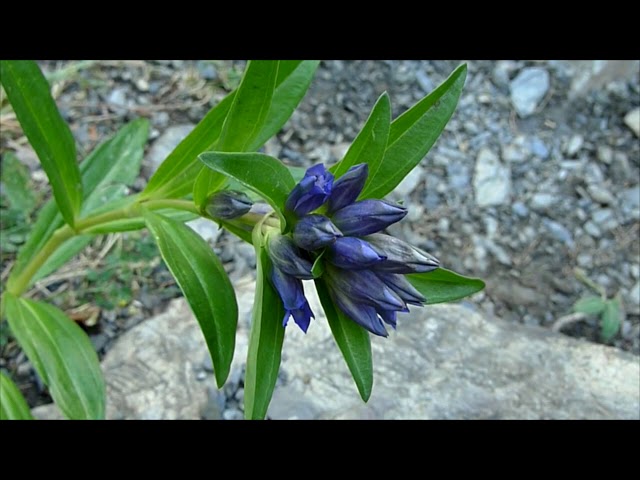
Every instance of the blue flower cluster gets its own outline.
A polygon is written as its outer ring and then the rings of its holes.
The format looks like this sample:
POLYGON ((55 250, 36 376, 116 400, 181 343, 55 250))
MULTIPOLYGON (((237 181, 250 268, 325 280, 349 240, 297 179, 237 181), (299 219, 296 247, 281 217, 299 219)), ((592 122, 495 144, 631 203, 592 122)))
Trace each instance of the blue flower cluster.
POLYGON ((379 232, 407 215, 407 208, 383 200, 371 199, 356 201, 364 186, 368 176, 368 164, 355 165, 337 180, 321 163, 308 169, 303 178, 290 193, 284 208, 297 219, 291 236, 277 234, 269 237, 267 247, 274 267, 270 278, 286 309, 283 325, 292 316, 301 329, 306 332, 313 314, 305 297, 301 280, 314 278, 311 271, 313 262, 321 255, 324 266, 323 276, 332 299, 345 315, 372 333, 381 336, 388 336, 384 323, 396 328, 396 313, 409 311, 407 305, 423 305, 426 300, 402 275, 430 271, 440 266, 437 259, 399 239, 379 232))

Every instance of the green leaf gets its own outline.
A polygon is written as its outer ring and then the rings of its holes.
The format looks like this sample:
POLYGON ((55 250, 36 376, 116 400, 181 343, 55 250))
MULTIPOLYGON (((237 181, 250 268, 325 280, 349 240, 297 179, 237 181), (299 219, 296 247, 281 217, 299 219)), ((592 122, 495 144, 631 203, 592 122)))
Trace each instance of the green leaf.
POLYGON ((256 262, 257 266, 256 281, 256 289, 252 317, 252 323, 248 351, 244 389, 244 410, 246 419, 263 419, 266 415, 269 404, 274 390, 281 361, 281 353, 284 337, 285 329, 282 324, 285 312, 281 299, 268 279, 272 266, 260 234, 260 223, 254 228, 253 241, 256 251, 256 262))
POLYGON ((574 312, 577 312, 587 314, 599 314, 604 311, 607 302, 600 297, 592 296, 582 298, 575 303, 573 307, 574 312))
POLYGON ((51 200, 41 209, 33 226, 27 240, 18 253, 14 267, 12 269, 7 281, 7 289, 12 290, 16 278, 24 269, 36 253, 40 251, 56 230, 62 225, 63 221, 55 202, 51 200))
POLYGON ((196 160, 199 154, 212 148, 220 136, 224 122, 233 102, 236 91, 229 94, 214 107, 207 114, 187 136, 168 156, 162 163, 149 181, 142 194, 142 198, 179 198, 192 191, 194 180, 202 169, 202 164, 196 160))
MULTIPOLYGON (((106 223, 85 230, 89 234, 104 234, 139 230, 146 227, 146 223, 143 215, 106 223)), ((159 209, 153 211, 157 214, 177 222, 182 224, 201 217, 188 211, 172 209, 159 209)))
POLYGON ((220 261, 206 241, 191 229, 185 225, 147 210, 143 215, 159 249, 162 257, 188 302, 198 321, 205 338, 213 363, 218 387, 222 387, 228 376, 235 346, 235 335, 238 315, 237 304, 234 289, 220 261))
MULTIPOLYGON (((84 218, 90 213, 94 214, 111 209, 116 205, 123 204, 119 200, 123 198, 128 191, 127 187, 133 184, 139 173, 145 145, 148 137, 149 122, 145 119, 137 119, 125 125, 111 138, 99 145, 85 160, 80 166, 85 195, 82 211, 84 218)), ((88 245, 92 237, 88 235, 79 235, 68 240, 50 256, 32 279, 32 283, 45 277, 64 264, 88 245)), ((54 231, 62 225, 61 216, 51 220, 55 226, 54 231)), ((102 225, 102 232, 123 231, 124 230, 105 229, 102 225)), ((138 217, 139 228, 144 228, 144 221, 138 217)), ((122 200, 128 203, 133 203, 133 198, 122 200)))
MULTIPOLYGON (((229 112, 225 120, 220 137, 216 144, 215 150, 230 152, 241 152, 254 150, 249 146, 262 129, 269 113, 278 75, 279 61, 261 60, 257 61, 249 61, 246 68, 229 112)), ((204 203, 210 194, 223 187, 226 179, 219 173, 204 168, 196 179, 194 186, 194 202, 200 209, 204 211, 204 203)))
POLYGON ((198 175, 194 184, 193 197, 194 204, 197 205, 201 212, 204 212, 206 207, 206 201, 211 194, 223 188, 228 180, 224 175, 206 168, 203 168, 198 175))
POLYGON ((148 120, 140 118, 132 121, 125 125, 112 137, 94 149, 81 165, 82 181, 86 197, 84 201, 82 212, 84 217, 107 203, 126 195, 128 187, 134 183, 139 174, 145 146, 148 140, 149 124, 148 120))
POLYGON ((324 272, 324 262, 322 261, 322 257, 323 257, 326 251, 327 250, 322 250, 322 251, 314 261, 313 266, 312 264, 311 272, 314 278, 320 278, 324 272))
POLYGON ((362 327, 344 315, 342 311, 334 305, 324 281, 316 278, 315 283, 318 294, 334 338, 345 360, 355 382, 362 400, 367 402, 372 392, 373 382, 373 366, 370 339, 369 333, 362 327))
POLYGON ((280 61, 278 73, 277 87, 273 95, 270 109, 261 131, 252 142, 248 150, 253 151, 259 149, 268 139, 277 134, 290 117, 306 93, 310 85, 320 61, 290 61, 280 61))
POLYGON ((422 160, 441 133, 456 108, 466 77, 467 67, 463 64, 454 71, 447 80, 422 100, 391 123, 386 151, 379 168, 369 182, 360 198, 382 198, 393 190, 412 169, 422 160))
POLYGON ((33 419, 29 408, 23 396, 15 384, 4 373, 0 372, 0 420, 28 420, 33 419))
POLYGON ((249 61, 229 112, 225 120, 222 132, 216 146, 216 150, 230 152, 245 152, 262 129, 269 112, 278 74, 278 61, 264 60, 257 61, 249 61))
POLYGON ((601 319, 601 336, 604 341, 607 342, 613 339, 620 329, 622 317, 621 312, 620 303, 618 299, 612 299, 607 301, 601 319))
POLYGON ((6 315, 13 334, 49 390, 53 399, 65 416, 71 419, 103 419, 105 414, 105 385, 97 355, 88 337, 79 326, 58 309, 48 304, 16 297, 5 291, 6 315))
POLYGON ((76 156, 75 141, 68 126, 62 118, 50 93, 50 86, 35 62, 18 60, 1 60, 0 65, 0 79, 10 102, 27 138, 37 154, 51 184, 54 197, 63 217, 68 224, 73 225, 80 208, 82 196, 82 188, 76 156))
POLYGON ((35 206, 36 200, 31 182, 28 168, 20 162, 18 158, 12 152, 8 151, 3 154, 2 163, 1 175, 0 179, 3 185, 3 191, 7 198, 9 203, 9 209, 20 212, 24 217, 28 217, 35 206))
POLYGON ((242 224, 242 225, 235 224, 231 222, 220 220, 219 225, 240 238, 246 242, 252 244, 252 233, 250 228, 248 229, 246 225, 242 224))
POLYGON ((479 279, 462 276, 443 268, 438 268, 430 272, 405 275, 410 282, 426 299, 426 304, 433 304, 454 301, 473 294, 481 290, 485 287, 485 283, 479 279))
POLYGON ((351 166, 362 163, 368 163, 369 167, 369 176, 364 191, 375 176, 384 156, 390 127, 391 115, 391 108, 389 98, 385 91, 379 98, 373 108, 367 121, 342 160, 329 169, 338 178, 344 174, 351 166))
POLYGON ((288 169, 276 158, 259 153, 211 152, 205 152, 198 157, 208 168, 232 178, 262 196, 274 209, 280 217, 284 229, 286 222, 283 211, 285 202, 295 183, 288 169))

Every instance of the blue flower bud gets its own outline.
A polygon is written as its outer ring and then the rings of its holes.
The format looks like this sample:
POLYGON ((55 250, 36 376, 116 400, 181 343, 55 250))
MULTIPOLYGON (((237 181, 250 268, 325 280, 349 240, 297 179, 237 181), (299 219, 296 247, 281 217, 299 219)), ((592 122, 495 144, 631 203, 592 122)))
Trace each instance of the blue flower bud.
POLYGON ((334 182, 330 197, 328 203, 328 212, 330 213, 338 210, 354 202, 361 192, 366 182, 368 175, 368 164, 363 163, 350 167, 346 173, 334 182))
POLYGON ((306 333, 310 323, 311 317, 315 318, 313 313, 304 294, 304 291, 301 280, 289 275, 274 267, 272 270, 271 280, 282 301, 285 308, 285 315, 283 319, 283 326, 286 326, 290 317, 293 316, 295 323, 306 333))
POLYGON ((391 325, 394 330, 396 329, 397 325, 396 311, 383 310, 379 310, 378 313, 383 321, 388 324, 391 325))
POLYGON ((322 215, 314 214, 310 214, 304 216, 299 220, 294 228, 293 235, 293 240, 300 248, 312 251, 326 246, 334 242, 337 238, 343 235, 328 218, 322 215))
POLYGON ((243 192, 227 190, 223 190, 214 193, 208 198, 205 210, 209 216, 213 218, 226 219, 232 219, 243 215, 250 211, 253 203, 249 197, 243 192))
POLYGON ((399 205, 395 205, 382 200, 370 199, 366 199, 346 206, 334 213, 332 217, 333 222, 345 236, 362 236, 371 234, 377 232, 402 219, 407 213, 407 209, 399 205))
POLYGON ((354 237, 343 237, 337 239, 326 251, 325 258, 334 265, 343 269, 362 269, 367 268, 386 259, 386 257, 380 255, 364 240, 354 237))
POLYGON ((318 164, 308 169, 303 178, 294 188, 287 199, 285 205, 285 209, 292 212, 299 217, 305 215, 321 206, 329 198, 332 188, 334 177, 330 172, 326 171, 323 164, 318 164))
POLYGON ((375 271, 376 275, 388 286, 395 292, 396 292, 405 303, 420 306, 422 306, 426 301, 425 297, 402 275, 398 274, 375 271))
POLYGON ((427 253, 399 239, 389 235, 381 234, 375 234, 364 237, 378 253, 387 257, 385 260, 372 266, 373 269, 377 271, 402 274, 427 272, 436 269, 440 264, 439 260, 427 253))
POLYGON ((279 233, 273 233, 268 236, 267 243, 267 251, 275 267, 279 269, 286 274, 302 279, 313 279, 311 271, 312 265, 310 261, 301 256, 300 251, 291 238, 284 236, 279 233))
POLYGON ((327 284, 333 288, 340 291, 357 302, 370 305, 377 309, 392 310, 404 310, 407 308, 405 303, 398 295, 370 270, 346 270, 337 268, 326 264, 324 274, 327 284))
POLYGON ((387 337, 388 334, 382 322, 378 317, 375 307, 363 303, 354 301, 349 295, 333 287, 329 286, 329 292, 334 302, 343 313, 352 320, 364 328, 378 336, 387 337))

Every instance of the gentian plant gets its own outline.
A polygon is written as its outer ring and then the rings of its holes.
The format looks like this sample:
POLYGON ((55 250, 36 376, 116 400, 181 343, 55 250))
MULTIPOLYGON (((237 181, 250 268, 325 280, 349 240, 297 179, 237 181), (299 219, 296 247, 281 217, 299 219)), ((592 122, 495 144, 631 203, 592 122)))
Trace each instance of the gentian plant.
MULTIPOLYGON (((74 139, 51 97, 49 85, 35 62, 1 61, 0 79, 9 101, 51 184, 53 198, 43 207, 11 271, 2 295, 0 309, 12 332, 65 416, 76 419, 105 418, 105 387, 97 356, 85 332, 55 306, 27 298, 32 283, 50 274, 84 248, 94 235, 148 228, 199 323, 212 358, 217 384, 222 388, 229 373, 234 350, 238 311, 234 289, 219 260, 206 241, 183 223, 199 216, 208 218, 256 248, 257 277, 244 387, 244 411, 247 419, 264 419, 275 386, 285 332, 291 318, 306 333, 315 316, 306 298, 302 281, 314 284, 337 345, 364 401, 368 401, 373 385, 373 367, 369 334, 387 337, 387 326, 402 328, 402 315, 412 307, 460 299, 485 287, 481 280, 465 277, 443 268, 435 257, 385 232, 385 228, 405 218, 407 208, 384 199, 427 154, 456 108, 466 76, 466 65, 459 66, 437 89, 392 121, 389 96, 383 92, 343 159, 331 166, 317 164, 306 170, 287 166, 276 158, 258 152, 264 143, 281 129, 307 91, 319 61, 249 61, 238 87, 209 111, 191 133, 171 152, 140 193, 126 196, 127 188, 137 177, 149 129, 146 119, 133 120, 78 163, 74 139)), ((0 418, 32 418, 25 401, 7 375, 0 375, 0 418)))

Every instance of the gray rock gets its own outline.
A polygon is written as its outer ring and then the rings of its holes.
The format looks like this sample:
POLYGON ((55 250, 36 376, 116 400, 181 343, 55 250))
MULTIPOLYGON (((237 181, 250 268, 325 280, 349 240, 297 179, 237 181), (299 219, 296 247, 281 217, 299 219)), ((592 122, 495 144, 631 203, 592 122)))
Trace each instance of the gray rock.
MULTIPOLYGON (((460 305, 438 305, 413 309, 409 315, 400 315, 398 330, 387 339, 372 338, 375 375, 373 394, 367 405, 361 401, 345 364, 332 338, 313 287, 306 284, 305 289, 316 317, 306 336, 292 324, 287 330, 284 346, 281 377, 288 380, 276 388, 269 412, 269 418, 622 418, 639 418, 640 388, 637 381, 640 366, 637 357, 615 349, 581 341, 541 329, 512 325, 496 319, 488 319, 460 305)), ((184 299, 175 299, 165 313, 145 321, 123 335, 105 357, 102 365, 107 385, 107 419, 179 418, 190 419, 216 417, 211 409, 213 391, 219 412, 223 409, 212 377, 197 383, 194 373, 207 350, 200 330, 184 299)), ((247 279, 236 284, 240 312, 236 347, 229 383, 238 376, 246 356, 248 339, 247 323, 255 284, 247 279)), ((55 407, 45 406, 32 410, 38 418, 60 418, 55 407)), ((221 413, 224 419, 241 419, 243 412, 232 406, 221 413)))
POLYGON ((394 190, 392 195, 397 199, 407 199, 416 188, 422 181, 424 177, 424 170, 421 166, 417 166, 407 174, 402 181, 398 184, 394 190))
POLYGON ((534 210, 539 211, 544 211, 546 210, 557 202, 557 197, 549 193, 542 192, 536 193, 531 197, 530 203, 530 207, 534 210))
POLYGON ((539 103, 545 96, 550 86, 549 74, 544 68, 536 67, 524 68, 510 84, 511 101, 518 115, 523 118, 529 116, 535 111, 539 103))
POLYGON ((536 137, 533 137, 530 142, 530 148, 532 153, 536 156, 544 160, 549 157, 549 150, 545 143, 540 139, 536 137))
POLYGON ((449 182, 449 187, 453 190, 459 192, 465 192, 469 186, 470 180, 469 168, 464 164, 451 160, 446 165, 447 174, 449 182))
POLYGON ((524 203, 517 201, 519 202, 515 202, 512 206, 512 211, 518 216, 522 218, 523 218, 529 215, 529 210, 524 203))
POLYGON ((615 198, 607 189, 600 185, 593 184, 588 186, 587 190, 592 199, 597 202, 601 204, 608 205, 615 203, 615 198))
POLYGON ((127 102, 126 89, 121 87, 112 90, 108 96, 107 101, 111 106, 114 112, 121 114, 126 113, 127 102))
POLYGON ((424 71, 419 69, 415 72, 417 82, 422 90, 425 94, 429 94, 435 87, 434 83, 424 71))
POLYGON ((584 230, 591 236, 595 238, 600 238, 602 234, 602 233, 596 224, 592 221, 587 221, 584 226, 584 230))
POLYGON ((620 195, 620 204, 623 217, 625 221, 640 220, 640 184, 622 191, 620 195))
POLYGON ((568 62, 573 72, 573 79, 570 87, 569 98, 576 98, 583 95, 592 90, 599 89, 617 79, 632 79, 637 73, 640 66, 637 60, 572 60, 568 62))
POLYGON ((568 140, 564 147, 565 153, 570 157, 574 157, 581 149, 584 142, 584 137, 579 134, 575 134, 568 140))
MULTIPOLYGON (((276 389, 269 413, 270 418, 385 419, 553 419, 603 418, 640 419, 640 366, 637 357, 618 350, 577 340, 539 328, 514 325, 486 317, 458 305, 435 305, 429 307, 412 309, 411 314, 399 316, 398 331, 386 339, 372 337, 375 379, 372 395, 368 403, 363 403, 322 316, 318 315, 306 336, 295 329, 287 331, 282 368, 289 381, 276 389)), ((312 299, 312 309, 317 313, 316 300, 312 299)))
POLYGON ((549 231, 551 235, 569 247, 573 247, 574 243, 572 235, 570 231, 563 225, 556 221, 545 218, 543 218, 542 221, 549 231))
POLYGON ((634 132, 637 137, 640 137, 640 106, 630 111, 625 115, 624 120, 625 124, 634 132))
POLYGON ((593 212, 592 217, 593 222, 600 228, 605 231, 610 230, 618 226, 618 222, 615 217, 613 210, 609 209, 598 209, 593 212))
POLYGON ((153 144, 144 160, 143 171, 147 179, 156 171, 159 166, 173 150, 193 129, 194 125, 188 124, 169 127, 153 144))
POLYGON ((609 147, 605 145, 601 145, 597 147, 597 159, 606 164, 610 164, 612 162, 613 158, 613 150, 609 147))
POLYGON ((501 163, 496 155, 489 149, 484 148, 479 152, 476 162, 473 182, 476 202, 479 207, 485 207, 499 205, 508 203, 510 199, 511 181, 511 176, 509 167, 501 163))

